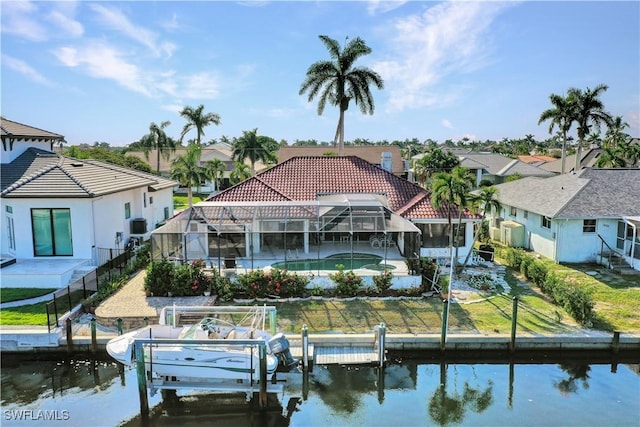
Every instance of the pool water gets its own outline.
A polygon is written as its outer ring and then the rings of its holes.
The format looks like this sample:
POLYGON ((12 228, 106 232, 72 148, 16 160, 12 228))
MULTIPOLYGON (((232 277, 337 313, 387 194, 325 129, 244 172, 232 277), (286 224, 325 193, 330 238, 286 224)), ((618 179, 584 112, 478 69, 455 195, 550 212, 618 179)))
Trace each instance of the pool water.
POLYGON ((317 270, 325 270, 334 271, 338 270, 338 265, 343 265, 345 269, 350 270, 364 268, 379 271, 383 268, 392 269, 396 267, 386 264, 383 266, 378 264, 384 259, 377 255, 361 253, 354 253, 353 256, 349 253, 333 254, 325 258, 319 259, 290 260, 279 262, 272 264, 272 268, 285 269, 292 271, 317 270))

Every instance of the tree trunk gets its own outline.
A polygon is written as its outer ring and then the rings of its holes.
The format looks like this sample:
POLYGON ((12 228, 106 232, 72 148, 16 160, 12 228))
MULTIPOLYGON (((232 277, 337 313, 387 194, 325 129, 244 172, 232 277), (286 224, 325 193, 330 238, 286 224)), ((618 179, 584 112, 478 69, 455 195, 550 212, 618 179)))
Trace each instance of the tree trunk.
POLYGON ((338 155, 343 157, 344 153, 344 111, 341 107, 340 111, 339 128, 338 149, 338 155))
POLYGON ((566 142, 567 144, 566 132, 563 132, 563 140, 561 158, 561 175, 565 174, 566 170, 566 142))
POLYGON ((575 173, 577 174, 580 170, 581 162, 581 156, 582 140, 579 140, 577 148, 575 165, 574 172, 575 173))

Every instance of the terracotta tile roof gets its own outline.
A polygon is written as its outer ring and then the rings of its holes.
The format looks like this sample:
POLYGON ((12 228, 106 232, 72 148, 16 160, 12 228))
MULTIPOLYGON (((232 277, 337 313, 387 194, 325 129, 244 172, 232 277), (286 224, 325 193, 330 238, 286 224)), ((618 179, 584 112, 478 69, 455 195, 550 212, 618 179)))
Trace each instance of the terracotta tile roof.
MULTIPOLYGON (((344 152, 345 156, 357 156, 373 164, 380 165, 383 152, 391 152, 392 172, 397 175, 401 175, 405 172, 404 163, 400 148, 396 145, 378 145, 374 146, 346 146, 344 152)), ((337 153, 337 147, 329 146, 287 146, 279 149, 277 153, 278 163, 286 161, 293 157, 308 156, 316 157, 323 156, 328 152, 332 152, 337 153)))
MULTIPOLYGON (((430 204, 428 191, 418 186, 356 156, 332 157, 294 157, 241 183, 210 197, 209 201, 243 202, 248 201, 310 201, 317 200, 318 196, 328 194, 362 194, 371 193, 386 195, 389 209, 406 218, 423 219, 439 219, 448 217, 445 210, 436 211, 430 204)), ((464 218, 477 218, 465 211, 464 218)))
POLYGON ((12 162, 2 167, 1 174, 1 197, 51 198, 89 198, 146 186, 151 191, 178 186, 178 182, 154 175, 95 160, 78 160, 31 147, 12 162))

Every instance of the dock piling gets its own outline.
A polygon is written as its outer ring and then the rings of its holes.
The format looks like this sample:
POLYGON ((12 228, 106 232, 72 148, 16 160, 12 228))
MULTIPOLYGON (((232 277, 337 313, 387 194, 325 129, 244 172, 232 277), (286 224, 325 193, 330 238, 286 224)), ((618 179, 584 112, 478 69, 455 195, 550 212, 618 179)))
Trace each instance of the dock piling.
POLYGON ((384 367, 386 360, 385 354, 386 338, 386 327, 384 323, 381 323, 378 328, 377 331, 378 359, 379 367, 384 367))
POLYGON ((620 336, 620 331, 614 331, 613 336, 612 346, 612 350, 614 354, 618 354, 619 350, 620 336))
POLYGON ((308 329, 306 323, 302 328, 302 356, 303 370, 304 372, 308 371, 309 367, 308 357, 309 355, 309 351, 308 347, 309 343, 308 338, 308 329))
POLYGON ((140 411, 142 419, 148 419, 149 413, 149 407, 148 403, 146 378, 143 345, 141 342, 134 342, 134 352, 136 360, 136 368, 138 383, 138 387, 140 403, 140 411))
POLYGON ((122 335, 123 333, 123 319, 121 318, 117 318, 117 327, 118 335, 122 335))
POLYGON ((516 343, 516 334, 517 320, 518 298, 517 296, 513 296, 512 319, 511 329, 510 346, 510 351, 513 352, 515 351, 516 343))
POLYGON ((66 328, 66 332, 67 348, 69 352, 73 352, 73 339, 72 322, 70 318, 67 318, 65 324, 66 328))
POLYGON ((440 350, 444 352, 446 347, 447 327, 447 321, 448 307, 449 303, 448 298, 443 301, 444 305, 445 303, 444 307, 442 319, 442 325, 440 343, 440 350))
POLYGON ((92 317, 90 321, 91 339, 91 344, 92 352, 95 353, 97 352, 97 336, 96 325, 96 321, 95 317, 92 317))

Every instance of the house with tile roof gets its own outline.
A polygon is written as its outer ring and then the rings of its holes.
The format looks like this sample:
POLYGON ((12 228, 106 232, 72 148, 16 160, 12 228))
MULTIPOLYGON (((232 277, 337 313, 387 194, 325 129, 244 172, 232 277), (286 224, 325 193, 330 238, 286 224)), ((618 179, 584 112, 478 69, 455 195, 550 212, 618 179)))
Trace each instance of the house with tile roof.
POLYGON ((578 174, 566 174, 544 179, 532 177, 497 185, 498 199, 503 207, 500 213, 495 212, 488 216, 491 222, 490 231, 493 238, 509 245, 529 249, 560 263, 598 262, 615 267, 616 261, 622 261, 619 266, 640 270, 640 169, 607 169, 585 168, 578 174))
MULTIPOLYGON (((512 176, 531 177, 538 177, 545 178, 554 176, 554 173, 543 169, 534 165, 496 153, 465 151, 452 151, 460 160, 460 166, 469 169, 476 177, 476 186, 479 187, 482 181, 488 181, 494 184, 504 183, 507 178, 512 176)), ((412 157, 413 161, 419 160, 425 154, 419 154, 412 157)))
POLYGON ((2 207, 1 221, 2 231, 1 253, 3 267, 0 272, 3 287, 19 287, 23 286, 53 288, 66 286, 76 270, 87 270, 100 264, 98 249, 123 250, 130 237, 147 240, 151 230, 173 214, 173 190, 177 182, 150 174, 95 160, 79 160, 53 153, 53 145, 64 137, 59 135, 2 118, 2 159, 0 200, 2 207))
POLYGON ((420 256, 449 259, 449 233, 452 229, 458 241, 458 256, 462 260, 471 249, 473 238, 473 225, 481 218, 467 211, 460 212, 454 207, 433 208, 427 190, 357 156, 320 156, 315 157, 293 157, 184 211, 152 233, 152 255, 155 259, 176 257, 181 260, 212 259, 212 264, 222 264, 222 258, 232 258, 247 269, 262 267, 276 261, 306 261, 339 255, 349 269, 349 261, 372 254, 380 256, 379 262, 396 261, 404 266, 404 259, 420 256))
MULTIPOLYGON (((396 145, 374 145, 352 146, 347 145, 344 149, 344 155, 349 156, 357 156, 373 164, 377 164, 398 176, 406 178, 408 170, 407 163, 402 157, 400 147, 396 145)), ((282 163, 294 157, 337 155, 337 150, 331 146, 286 146, 280 148, 277 153, 278 162, 282 163)))
MULTIPOLYGON (((221 143, 216 144, 202 147, 202 152, 200 160, 200 165, 205 165, 207 161, 219 160, 224 164, 225 168, 220 188, 216 188, 215 183, 209 181, 203 182, 199 188, 193 188, 193 191, 197 191, 208 194, 230 187, 229 181, 230 175, 236 165, 233 156, 233 150, 229 144, 221 143)), ((172 163, 177 157, 182 156, 186 153, 186 146, 177 147, 175 151, 168 153, 168 157, 160 156, 160 175, 167 177, 170 175, 171 167, 172 163)), ((148 163, 153 170, 156 171, 157 149, 151 149, 147 157, 143 152, 137 151, 128 151, 126 155, 132 155, 148 163)), ((262 171, 268 167, 258 160, 255 165, 256 171, 262 171)), ((186 192, 186 188, 178 187, 175 192, 186 192)), ((247 158, 244 163, 250 167, 250 162, 247 158)))

